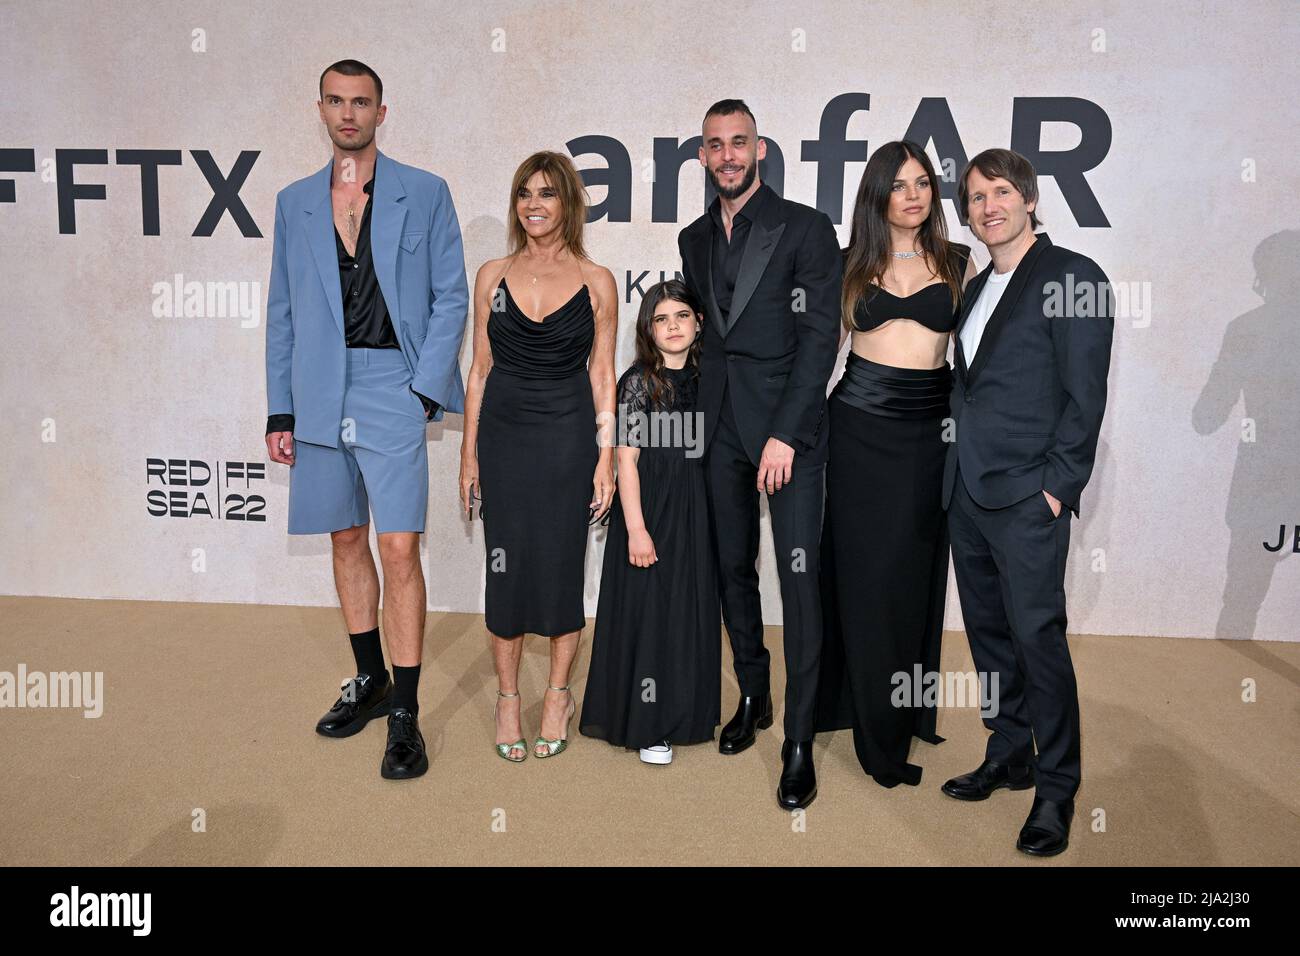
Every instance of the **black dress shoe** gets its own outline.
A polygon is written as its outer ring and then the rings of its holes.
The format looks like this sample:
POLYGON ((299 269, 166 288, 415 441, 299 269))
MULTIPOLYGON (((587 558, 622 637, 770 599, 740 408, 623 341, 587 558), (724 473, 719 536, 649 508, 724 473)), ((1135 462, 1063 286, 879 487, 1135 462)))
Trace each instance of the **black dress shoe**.
POLYGON ((978 801, 986 799, 997 789, 1006 788, 1013 790, 1028 789, 1034 785, 1033 769, 1027 766, 1017 767, 1009 767, 986 759, 975 771, 951 779, 941 786, 942 791, 949 796, 957 799, 969 801, 978 801))
POLYGON ((1026 821, 1020 832, 1016 845, 1017 849, 1028 854, 1038 856, 1053 856, 1067 849, 1069 830, 1074 810, 1073 801, 1055 801, 1036 796, 1026 821))
POLYGON ((762 696, 741 696, 735 715, 724 727, 719 737, 719 752, 725 755, 738 754, 754 744, 757 730, 769 728, 773 722, 772 698, 769 693, 762 696))
POLYGON ((319 734, 337 738, 349 737, 361 731, 368 722, 375 717, 386 715, 389 711, 393 685, 386 669, 379 678, 371 675, 358 675, 343 684, 343 693, 331 708, 317 723, 316 730, 319 734))
POLYGON ((428 770, 428 761, 425 750, 425 743, 419 729, 417 717, 405 708, 393 708, 388 718, 388 734, 385 752, 381 765, 381 776, 386 779, 408 779, 422 776, 428 770))
POLYGON ((778 803, 783 809, 792 810, 805 808, 815 799, 817 792, 815 772, 813 761, 812 741, 796 742, 787 739, 783 745, 782 754, 783 768, 777 791, 778 803))

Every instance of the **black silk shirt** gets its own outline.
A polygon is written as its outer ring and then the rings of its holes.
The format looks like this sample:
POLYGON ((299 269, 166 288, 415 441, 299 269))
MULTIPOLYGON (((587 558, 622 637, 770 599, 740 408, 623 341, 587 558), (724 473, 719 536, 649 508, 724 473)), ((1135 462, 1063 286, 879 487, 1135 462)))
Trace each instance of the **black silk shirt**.
POLYGON ((373 178, 362 188, 368 197, 356 239, 355 255, 349 253, 337 227, 334 231, 341 289, 346 344, 350 348, 376 348, 397 349, 399 345, 375 270, 370 241, 370 229, 374 182, 373 178))
POLYGON ((730 242, 723 224, 719 199, 715 199, 709 210, 714 223, 713 290, 723 320, 729 313, 740 266, 747 243, 751 224, 769 188, 765 184, 761 184, 741 209, 733 215, 730 242))

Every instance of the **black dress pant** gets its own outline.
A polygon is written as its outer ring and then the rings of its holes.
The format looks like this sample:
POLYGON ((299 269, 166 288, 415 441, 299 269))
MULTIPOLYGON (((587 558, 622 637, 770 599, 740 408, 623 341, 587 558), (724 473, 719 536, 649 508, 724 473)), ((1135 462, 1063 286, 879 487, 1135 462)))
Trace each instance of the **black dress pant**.
POLYGON ((965 626, 974 662, 983 682, 998 676, 997 713, 983 720, 990 733, 985 757, 1000 764, 1036 767, 1037 795, 1056 801, 1073 800, 1080 782, 1080 722, 1076 681, 1066 638, 1067 621, 1064 576, 1069 544, 1071 512, 1063 505, 1057 517, 1041 492, 1005 508, 989 510, 973 502, 958 471, 948 515, 952 554, 965 626))
MULTIPOLYGON (((715 545, 717 550, 722 613, 731 644, 738 683, 743 696, 762 696, 770 691, 769 654, 764 645, 759 580, 756 567, 759 545, 759 504, 756 467, 745 452, 732 414, 730 396, 724 392, 719 420, 705 460, 715 545)), ((813 739, 822 627, 819 579, 819 549, 824 497, 825 461, 814 463, 796 452, 790 481, 768 499, 782 600, 786 673, 784 726, 787 739, 805 741, 813 739)))

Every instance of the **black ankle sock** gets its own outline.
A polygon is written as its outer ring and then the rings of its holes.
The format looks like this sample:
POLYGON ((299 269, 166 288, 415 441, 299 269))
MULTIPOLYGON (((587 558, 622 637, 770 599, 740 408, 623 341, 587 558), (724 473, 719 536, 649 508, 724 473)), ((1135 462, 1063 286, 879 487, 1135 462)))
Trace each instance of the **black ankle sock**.
POLYGON ((394 680, 394 691, 391 706, 395 708, 404 708, 408 710, 414 715, 418 715, 417 692, 421 665, 407 667, 394 664, 392 668, 394 680))
POLYGON ((379 629, 376 628, 366 632, 349 635, 358 673, 364 675, 371 675, 378 685, 385 672, 379 629))

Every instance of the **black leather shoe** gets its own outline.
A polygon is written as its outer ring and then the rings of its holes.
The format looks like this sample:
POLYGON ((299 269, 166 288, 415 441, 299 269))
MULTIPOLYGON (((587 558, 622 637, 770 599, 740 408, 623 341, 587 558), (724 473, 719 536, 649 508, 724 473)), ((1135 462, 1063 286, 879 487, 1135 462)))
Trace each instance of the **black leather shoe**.
POLYGON ((975 771, 951 779, 940 787, 946 795, 960 800, 973 801, 985 800, 997 789, 1006 788, 1014 791, 1028 789, 1034 785, 1034 777, 1031 767, 1009 767, 986 759, 975 771))
POLYGON ((1038 856, 1054 856, 1067 849, 1069 830, 1074 810, 1073 801, 1055 801, 1036 796, 1026 821, 1020 832, 1016 845, 1017 849, 1028 854, 1038 856))
POLYGON ((316 730, 319 734, 337 738, 349 737, 361 731, 368 722, 375 717, 386 715, 389 711, 393 685, 386 669, 380 678, 370 675, 358 675, 343 683, 343 693, 327 713, 317 723, 316 730))
POLYGON ((388 734, 385 752, 381 765, 381 776, 386 779, 408 779, 422 776, 428 770, 428 761, 425 750, 425 743, 419 729, 417 717, 405 708, 393 708, 388 718, 388 734))
POLYGON ((786 739, 782 749, 783 768, 777 791, 778 803, 783 809, 792 810, 805 808, 815 799, 817 792, 815 772, 813 761, 813 745, 811 740, 804 742, 797 742, 786 739))
POLYGON ((735 715, 724 727, 719 737, 719 752, 725 755, 732 755, 740 753, 754 744, 757 730, 769 728, 773 722, 772 698, 770 693, 760 696, 741 696, 735 715))

